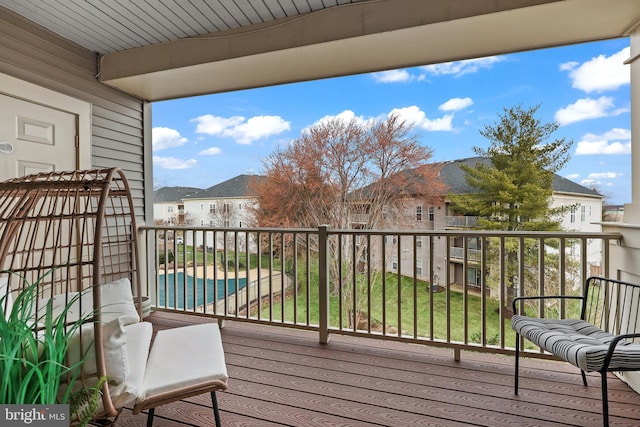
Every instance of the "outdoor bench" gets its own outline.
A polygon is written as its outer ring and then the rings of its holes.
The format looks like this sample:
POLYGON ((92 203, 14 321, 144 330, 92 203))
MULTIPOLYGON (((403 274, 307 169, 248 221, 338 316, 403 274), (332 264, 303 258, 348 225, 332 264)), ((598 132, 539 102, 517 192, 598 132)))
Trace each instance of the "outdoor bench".
POLYGON ((592 277, 587 279, 583 296, 527 296, 515 298, 513 304, 512 328, 516 332, 514 393, 518 395, 518 378, 520 350, 523 344, 522 337, 537 345, 541 349, 581 369, 583 384, 587 385, 585 372, 599 372, 601 377, 603 426, 609 426, 606 372, 640 371, 640 343, 635 342, 640 335, 638 326, 640 299, 640 285, 601 277, 592 277), (544 313, 544 306, 539 306, 554 299, 559 301, 576 300, 581 304, 580 318, 556 318, 532 317, 517 313, 524 313, 525 303, 537 302, 537 313, 544 313))

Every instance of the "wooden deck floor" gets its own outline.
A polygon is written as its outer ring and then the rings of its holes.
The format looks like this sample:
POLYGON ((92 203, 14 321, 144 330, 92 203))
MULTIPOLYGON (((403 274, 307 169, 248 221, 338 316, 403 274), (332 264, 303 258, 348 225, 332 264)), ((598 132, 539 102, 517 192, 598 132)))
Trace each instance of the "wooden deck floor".
MULTIPOLYGON (((323 426, 576 426, 602 426, 599 375, 589 375, 590 387, 583 387, 578 370, 565 363, 523 359, 519 397, 513 394, 513 357, 469 352, 462 352, 461 362, 454 361, 452 350, 367 339, 332 335, 329 345, 319 344, 317 334, 311 332, 226 321, 222 334, 230 381, 228 391, 217 393, 223 426, 323 426)), ((154 426, 214 426, 210 398, 207 394, 157 408, 154 426)), ((612 375, 609 380, 611 426, 640 426, 640 396, 612 375)), ((197 317, 155 312, 148 318, 157 329, 210 320, 197 317)), ((117 426, 145 426, 146 414, 132 416, 130 409, 125 409, 117 422, 117 426)))

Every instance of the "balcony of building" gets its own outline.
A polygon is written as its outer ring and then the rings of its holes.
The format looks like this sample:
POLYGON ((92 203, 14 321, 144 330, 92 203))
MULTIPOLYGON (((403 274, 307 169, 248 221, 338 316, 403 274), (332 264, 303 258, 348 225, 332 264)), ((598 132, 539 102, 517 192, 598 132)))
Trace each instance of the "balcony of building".
MULTIPOLYGON (((224 425, 474 425, 483 426, 602 425, 599 376, 590 375, 588 388, 583 386, 577 369, 523 343, 525 359, 519 396, 513 394, 513 353, 515 344, 507 304, 514 294, 578 294, 593 264, 608 272, 610 247, 620 244, 616 233, 501 233, 477 231, 441 231, 414 233, 393 231, 306 229, 235 229, 183 228, 187 244, 174 247, 175 261, 159 265, 161 247, 172 247, 162 239, 162 227, 142 227, 149 288, 155 307, 150 319, 156 330, 190 323, 216 321, 223 323, 223 340, 230 377, 230 389, 218 397, 224 425), (483 245, 477 260, 461 254, 462 270, 479 269, 479 290, 469 284, 454 285, 454 269, 437 267, 449 265, 447 242, 481 240, 483 245), (206 233, 213 236, 211 249, 198 243, 206 233), (505 260, 495 277, 495 257, 505 260), (597 240, 599 253, 588 250, 597 240)), ((640 396, 614 375, 609 377, 612 425, 637 425, 640 421, 640 396)), ((203 425, 204 420, 213 424, 209 400, 203 395, 160 408, 155 413, 168 425, 203 425)), ((121 425, 139 425, 140 420, 126 410, 120 419, 121 425)))

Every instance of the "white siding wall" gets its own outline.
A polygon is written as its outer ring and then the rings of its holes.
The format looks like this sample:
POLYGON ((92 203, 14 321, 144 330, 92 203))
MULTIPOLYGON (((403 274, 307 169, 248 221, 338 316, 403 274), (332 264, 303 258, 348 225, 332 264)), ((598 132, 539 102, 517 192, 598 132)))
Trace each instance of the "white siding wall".
POLYGON ((550 207, 555 208, 563 206, 568 207, 573 207, 573 214, 570 210, 561 217, 561 223, 563 230, 572 231, 595 232, 601 231, 602 213, 603 206, 602 199, 588 197, 572 194, 554 193, 550 207))
POLYGON ((153 217, 155 221, 163 221, 169 223, 176 221, 179 213, 178 208, 178 203, 172 202, 167 202, 163 203, 153 203, 153 217))
POLYGON ((145 205, 145 196, 150 197, 152 177, 150 158, 151 148, 145 149, 143 143, 146 133, 150 129, 150 106, 143 101, 98 83, 96 76, 98 72, 98 55, 65 40, 5 9, 0 8, 0 72, 57 92, 91 103, 91 167, 119 167, 124 170, 132 188, 136 213, 141 220, 151 215, 151 205, 145 205), (149 121, 145 128, 145 120, 149 121))

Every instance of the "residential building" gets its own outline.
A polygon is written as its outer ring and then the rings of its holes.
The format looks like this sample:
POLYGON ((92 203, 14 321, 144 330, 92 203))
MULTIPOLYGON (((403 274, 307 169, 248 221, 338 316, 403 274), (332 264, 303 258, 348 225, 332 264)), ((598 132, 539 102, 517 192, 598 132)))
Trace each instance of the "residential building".
POLYGON ((163 187, 154 191, 153 210, 153 217, 154 223, 176 225, 192 225, 190 215, 185 215, 184 204, 183 200, 190 197, 194 197, 205 190, 193 187, 179 187, 163 187))
MULTIPOLYGON (((448 277, 449 284, 465 284, 465 273, 462 267, 466 249, 466 256, 471 260, 480 261, 482 243, 480 238, 467 239, 457 238, 449 242, 439 237, 433 242, 426 235, 414 242, 405 241, 401 242, 393 241, 387 243, 387 253, 391 254, 387 263, 390 269, 413 274, 414 268, 419 272, 425 272, 424 278, 430 281, 431 263, 433 261, 433 282, 442 285, 446 284, 444 278, 448 277), (402 245, 416 245, 419 256, 414 260, 413 256, 401 256, 414 253, 402 245), (450 270, 445 274, 445 267, 450 270)), ((593 190, 554 174, 553 191, 549 204, 550 208, 567 207, 559 218, 563 231, 600 232, 603 204, 603 196, 593 190)), ((454 210, 446 194, 426 200, 413 199, 404 203, 404 220, 386 223, 383 228, 398 229, 421 230, 427 231, 472 228, 477 224, 477 217, 454 214, 454 210)), ((447 188, 447 194, 468 194, 476 190, 467 184, 461 165, 474 165, 478 162, 488 162, 488 160, 476 157, 444 162, 433 167, 440 167, 439 177, 447 188)), ((587 253, 591 270, 594 274, 600 272, 602 248, 595 242, 588 242, 587 253)), ((482 272, 479 266, 467 268, 466 283, 472 286, 479 286, 482 272)), ((568 251, 577 251, 581 248, 576 244, 568 251)))
MULTIPOLYGON (((250 175, 242 174, 205 189, 178 187, 165 187, 155 191, 154 214, 157 212, 159 216, 154 216, 155 221, 162 219, 171 224, 175 224, 177 220, 182 220, 181 224, 194 227, 240 228, 255 225, 254 213, 255 203, 255 194, 251 187, 251 182, 262 178, 257 175, 250 175), (175 211, 180 215, 171 217, 169 211, 175 211)), ((213 247, 213 233, 204 233, 200 245, 205 244, 209 247, 213 247)), ((192 244, 190 233, 187 237, 187 244, 192 244)))
POLYGON ((184 211, 192 218, 194 226, 222 227, 240 228, 255 225, 253 214, 253 209, 255 205, 255 194, 251 187, 251 182, 261 178, 260 176, 242 174, 212 186, 192 196, 183 197, 184 211))

